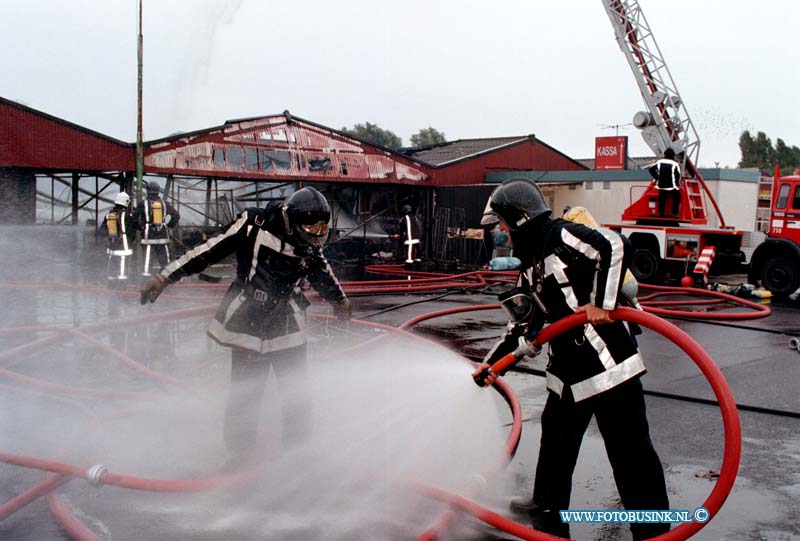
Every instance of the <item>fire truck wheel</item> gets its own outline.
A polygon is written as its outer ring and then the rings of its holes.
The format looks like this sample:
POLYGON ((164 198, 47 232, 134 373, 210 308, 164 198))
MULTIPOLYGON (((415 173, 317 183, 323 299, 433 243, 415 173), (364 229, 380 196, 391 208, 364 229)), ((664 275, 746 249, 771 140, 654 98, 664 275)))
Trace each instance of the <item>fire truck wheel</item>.
POLYGON ((632 257, 630 269, 636 279, 641 282, 652 283, 658 279, 660 270, 660 258, 648 249, 642 248, 635 250, 632 257))
POLYGON ((793 264, 788 258, 782 257, 775 257, 766 261, 762 267, 761 276, 761 280, 764 287, 770 291, 777 297, 784 297, 794 292, 800 285, 800 276, 797 265, 793 264))

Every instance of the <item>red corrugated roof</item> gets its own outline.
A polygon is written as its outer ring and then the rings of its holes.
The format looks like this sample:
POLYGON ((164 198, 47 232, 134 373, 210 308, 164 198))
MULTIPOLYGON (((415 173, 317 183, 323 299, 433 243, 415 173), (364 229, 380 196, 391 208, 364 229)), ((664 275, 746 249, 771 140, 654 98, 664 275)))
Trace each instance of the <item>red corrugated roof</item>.
POLYGON ((135 167, 135 147, 131 144, 125 143, 99 133, 12 101, 0 98, 0 166, 34 168, 38 169, 82 171, 108 171, 131 170, 135 167))
MULTIPOLYGON (((360 140, 342 132, 293 116, 286 111, 282 114, 228 121, 223 125, 145 142, 145 172, 149 174, 179 174, 187 176, 212 176, 218 178, 294 181, 402 184, 428 186, 484 183, 487 173, 496 171, 567 170, 583 169, 582 165, 531 135, 458 140, 421 149, 411 149, 405 154, 360 140)), ((135 167, 135 144, 123 142, 0 97, 0 166, 50 170, 91 171, 133 171, 135 167)))

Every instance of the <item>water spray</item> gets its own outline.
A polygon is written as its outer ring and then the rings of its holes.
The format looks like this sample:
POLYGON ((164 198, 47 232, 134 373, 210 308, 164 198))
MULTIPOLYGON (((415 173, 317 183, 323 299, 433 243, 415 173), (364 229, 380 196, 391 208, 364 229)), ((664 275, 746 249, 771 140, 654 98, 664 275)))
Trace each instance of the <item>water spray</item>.
MULTIPOLYGON (((694 340, 671 324, 645 312, 621 308, 612 313, 612 318, 632 321, 659 332, 674 342, 694 360, 711 383, 722 410, 725 433, 725 453, 719 479, 704 505, 714 517, 730 492, 738 469, 741 433, 736 407, 729 389, 716 365, 694 340)), ((226 483, 218 478, 191 480, 141 478, 114 473, 99 465, 90 471, 52 462, 44 463, 32 457, 13 457, 7 453, 0 453, 0 461, 50 472, 46 480, 0 507, 0 517, 7 516, 41 496, 48 494, 48 502, 54 510, 62 507, 52 491, 70 479, 81 478, 91 482, 138 490, 169 492, 190 492, 206 490, 226 483)), ((0 358, 9 358, 32 351, 66 338, 77 338, 109 353, 96 339, 90 339, 89 332, 110 330, 114 326, 156 322, 162 320, 211 314, 217 305, 200 305, 162 312, 149 311, 110 321, 88 323, 75 328, 52 325, 33 325, 0 329, 0 334, 26 332, 48 332, 52 333, 0 353, 0 358)), ((483 272, 448 275, 384 268, 382 273, 413 275, 413 280, 379 280, 371 286, 362 281, 344 284, 349 294, 404 293, 434 290, 478 290, 494 283, 511 281, 513 273, 483 272)), ((679 315, 696 319, 751 319, 768 315, 770 309, 728 295, 700 290, 653 287, 658 295, 702 295, 715 298, 708 303, 722 300, 755 309, 736 313, 675 311, 665 307, 675 304, 686 304, 691 301, 648 302, 644 310, 666 316, 679 315)), ((0 373, 18 381, 53 391, 84 395, 141 398, 141 393, 117 391, 109 389, 83 389, 22 377, 5 367, 0 373)), ((543 329, 533 342, 533 347, 540 346, 567 329, 586 323, 584 314, 575 314, 543 329)), ((513 394, 500 379, 493 386, 504 395, 514 411, 515 424, 507 442, 506 455, 511 457, 519 441, 519 405, 514 406, 513 394)), ((5 288, 44 287, 99 293, 102 289, 70 284, 7 282, 0 285, 5 288)), ((404 330, 423 320, 448 314, 478 310, 495 310, 499 305, 481 305, 440 311, 419 316, 401 326, 404 330)), ((502 373, 524 356, 534 353, 527 343, 492 365, 492 372, 502 373)), ((144 375, 159 379, 180 389, 186 387, 185 383, 173 378, 161 378, 151 370, 134 367, 127 356, 113 355, 144 375)), ((679 526, 660 540, 685 539, 703 526, 698 524, 679 526)), ((175 300, 206 302, 212 297, 174 295, 175 300)), ((398 333, 398 329, 373 323, 355 322, 398 333)), ((92 539, 86 533, 76 532, 75 539, 92 539)), ((127 296, 138 296, 138 292, 114 292, 127 296)), ((58 519, 70 531, 68 518, 58 519)), ((438 524, 437 532, 443 531, 446 520, 438 524)), ((199 287, 186 285, 185 289, 207 289, 199 287)), ((791 346, 799 348, 796 340, 791 346)), ((458 502, 449 501, 455 508, 458 502)))

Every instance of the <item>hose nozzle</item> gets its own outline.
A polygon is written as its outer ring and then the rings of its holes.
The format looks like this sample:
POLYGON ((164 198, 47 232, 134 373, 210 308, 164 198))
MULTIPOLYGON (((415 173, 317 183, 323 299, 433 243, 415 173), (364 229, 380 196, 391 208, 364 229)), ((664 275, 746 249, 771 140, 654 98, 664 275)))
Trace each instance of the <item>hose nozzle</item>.
POLYGON ((537 356, 541 351, 541 346, 534 342, 530 342, 523 337, 520 337, 517 348, 513 352, 509 353, 498 360, 489 367, 485 369, 473 377, 476 384, 480 387, 486 386, 486 379, 493 373, 501 374, 506 371, 509 367, 517 362, 525 356, 537 356))

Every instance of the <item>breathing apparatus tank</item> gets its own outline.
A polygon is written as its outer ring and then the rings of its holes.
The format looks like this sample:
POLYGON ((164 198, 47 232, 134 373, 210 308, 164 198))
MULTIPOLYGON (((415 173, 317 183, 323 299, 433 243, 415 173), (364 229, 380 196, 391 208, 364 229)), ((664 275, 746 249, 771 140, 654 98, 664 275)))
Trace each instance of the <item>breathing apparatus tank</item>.
POLYGON ((164 215, 162 203, 159 199, 151 202, 151 223, 154 225, 163 225, 164 221, 164 215))
POLYGON ((119 230, 118 223, 119 217, 116 212, 112 211, 113 212, 109 212, 106 218, 106 224, 109 236, 114 237, 119 236, 119 230))
MULTIPOLYGON (((579 206, 573 207, 566 211, 562 218, 565 220, 581 224, 594 229, 600 229, 599 225, 589 211, 584 207, 579 206)), ((625 275, 623 282, 623 293, 631 298, 635 298, 638 292, 638 284, 630 270, 627 269, 625 275)))
POLYGON ((122 191, 116 195, 114 202, 115 207, 106 215, 106 224, 109 236, 111 237, 115 237, 119 236, 123 228, 120 222, 124 209, 128 207, 130 203, 130 197, 126 192, 122 191), (123 207, 123 209, 118 209, 118 207, 123 207))

